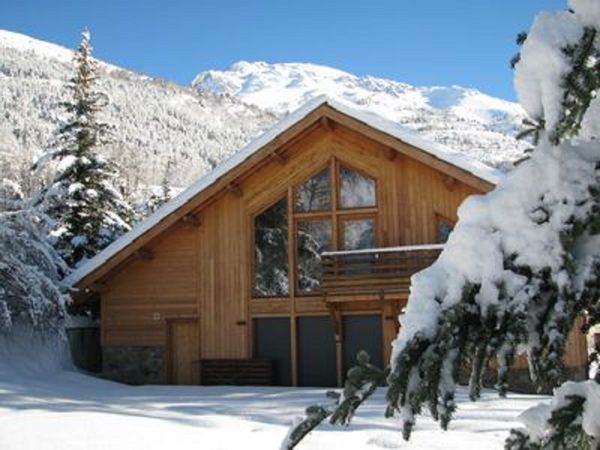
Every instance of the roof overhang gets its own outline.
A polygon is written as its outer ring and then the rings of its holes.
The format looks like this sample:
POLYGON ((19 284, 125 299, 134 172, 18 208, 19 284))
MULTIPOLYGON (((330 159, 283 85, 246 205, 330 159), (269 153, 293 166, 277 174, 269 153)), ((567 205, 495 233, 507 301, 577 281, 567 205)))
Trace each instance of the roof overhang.
POLYGON ((268 161, 312 127, 326 125, 328 120, 350 128, 398 152, 415 159, 483 192, 491 191, 501 177, 502 173, 459 152, 423 139, 395 123, 369 112, 323 97, 318 97, 284 118, 274 126, 219 165, 212 171, 198 180, 181 193, 107 247, 97 255, 83 264, 70 274, 66 282, 75 288, 90 291, 92 285, 125 263, 148 243, 164 231, 239 181, 242 175, 262 162, 268 161))

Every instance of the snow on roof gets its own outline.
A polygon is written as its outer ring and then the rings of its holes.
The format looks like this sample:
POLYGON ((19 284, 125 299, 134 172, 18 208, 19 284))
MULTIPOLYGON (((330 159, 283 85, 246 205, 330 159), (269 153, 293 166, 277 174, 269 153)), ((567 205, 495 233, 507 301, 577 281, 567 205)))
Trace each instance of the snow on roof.
POLYGON ((360 110, 341 101, 331 99, 326 96, 319 96, 308 102, 302 107, 286 116, 271 128, 220 164, 215 169, 199 179, 144 220, 135 225, 131 230, 116 240, 98 254, 73 271, 66 279, 67 285, 73 285, 100 267, 111 258, 127 247, 174 212, 186 204, 228 172, 242 163, 289 128, 303 119, 319 107, 326 105, 340 112, 418 148, 448 163, 458 167, 495 185, 502 176, 501 172, 448 147, 422 139, 413 132, 372 112, 360 110))

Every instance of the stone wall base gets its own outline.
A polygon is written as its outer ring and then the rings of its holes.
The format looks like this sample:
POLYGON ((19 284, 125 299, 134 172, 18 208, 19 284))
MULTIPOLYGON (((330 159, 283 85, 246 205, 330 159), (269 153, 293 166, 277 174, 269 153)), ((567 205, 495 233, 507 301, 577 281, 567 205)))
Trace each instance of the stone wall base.
POLYGON ((159 346, 103 346, 102 351, 103 370, 102 373, 103 377, 111 380, 135 385, 146 384, 160 384, 164 382, 164 348, 159 346))

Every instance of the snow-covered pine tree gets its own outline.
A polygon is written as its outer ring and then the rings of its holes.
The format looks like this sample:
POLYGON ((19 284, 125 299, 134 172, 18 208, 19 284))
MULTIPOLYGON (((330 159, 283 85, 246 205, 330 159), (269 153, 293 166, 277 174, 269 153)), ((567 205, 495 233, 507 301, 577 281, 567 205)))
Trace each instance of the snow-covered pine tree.
MULTIPOLYGON (((567 337, 577 318, 598 307, 600 288, 600 199, 600 99, 596 96, 600 85, 600 3, 596 0, 571 0, 568 11, 539 14, 522 45, 520 57, 515 67, 515 85, 522 105, 539 126, 539 141, 531 157, 505 178, 491 194, 467 200, 459 209, 459 221, 438 261, 431 267, 413 277, 411 294, 391 360, 390 388, 388 392, 388 415, 399 411, 404 421, 404 436, 409 437, 416 415, 426 406, 445 429, 455 409, 454 397, 460 367, 470 364, 470 397, 478 398, 483 373, 492 357, 497 359, 498 388, 503 396, 507 388, 507 373, 519 348, 526 349, 533 381, 539 385, 556 386, 561 379, 562 358, 567 337)), ((567 429, 565 420, 578 419, 580 431, 582 405, 595 400, 585 397, 572 403, 571 415, 560 412, 547 426, 559 431, 552 441, 555 445, 567 429)), ((587 428, 588 435, 597 435, 600 430, 587 428)), ((557 401, 557 407, 565 408, 565 402, 557 401)), ((593 380, 590 389, 600 390, 593 380)))
POLYGON ((133 212, 113 183, 117 175, 117 167, 98 153, 99 148, 110 143, 111 127, 99 119, 99 113, 108 103, 108 97, 96 88, 98 77, 98 64, 91 56, 92 50, 89 30, 84 30, 79 48, 74 57, 75 75, 68 81, 69 100, 62 104, 66 112, 66 117, 52 141, 49 149, 35 165, 35 170, 51 161, 57 162, 56 173, 53 180, 42 195, 45 211, 59 225, 52 233, 55 243, 55 247, 71 267, 93 256, 129 228, 133 212))
MULTIPOLYGON (((515 85, 521 104, 535 123, 536 149, 488 195, 468 198, 458 210, 459 220, 438 260, 429 268, 412 277, 411 292, 398 336, 394 342, 388 384, 386 415, 400 414, 403 420, 403 437, 409 438, 417 416, 426 407, 445 430, 456 408, 454 398, 461 368, 470 367, 470 396, 475 401, 479 396, 483 374, 492 358, 496 358, 498 387, 501 396, 506 394, 508 372, 516 354, 524 349, 528 357, 532 379, 538 385, 557 386, 562 378, 562 359, 568 335, 577 318, 587 314, 590 322, 598 320, 600 307, 600 126, 600 0, 569 0, 569 10, 554 13, 540 12, 522 44, 520 55, 515 61, 515 85)), ((578 383, 568 382, 556 390, 552 406, 524 414, 528 429, 513 432, 506 444, 507 449, 541 449, 596 448, 600 439, 600 379, 578 383)), ((308 418, 300 424, 314 428, 316 424, 308 418)), ((286 446, 291 449, 295 444, 288 439, 286 446)))
POLYGON ((159 192, 152 192, 143 210, 142 215, 147 216, 153 213, 170 200, 173 196, 170 180, 172 175, 173 163, 172 156, 167 159, 162 179, 159 192))
POLYGON ((63 332, 63 322, 66 316, 66 306, 69 301, 65 286, 61 285, 60 281, 68 271, 66 264, 46 239, 49 220, 42 212, 28 201, 23 200, 15 183, 5 180, 0 182, 0 333, 8 334, 16 324, 26 325, 27 329, 54 334, 63 332))

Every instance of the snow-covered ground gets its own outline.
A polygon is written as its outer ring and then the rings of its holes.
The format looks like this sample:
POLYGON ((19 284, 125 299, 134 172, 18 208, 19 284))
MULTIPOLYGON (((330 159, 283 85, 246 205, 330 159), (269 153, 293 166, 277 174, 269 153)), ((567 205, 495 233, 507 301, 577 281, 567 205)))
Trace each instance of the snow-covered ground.
MULTIPOLYGON (((313 388, 250 387, 154 386, 133 387, 105 381, 68 370, 60 370, 41 376, 2 370, 0 360, 0 450, 71 450, 78 449, 145 450, 175 448, 179 450, 254 449, 278 449, 294 416, 300 415, 307 405, 323 400, 323 389, 313 388)), ((434 449, 501 449, 509 429, 520 425, 514 420, 520 412, 538 402, 540 397, 513 394, 506 400, 499 399, 492 391, 486 391, 481 401, 470 403, 462 388, 459 392, 459 410, 449 432, 444 432, 429 418, 420 419, 410 443, 403 442, 398 421, 383 418, 384 404, 383 391, 361 408, 350 428, 325 427, 308 436, 298 449, 375 449, 379 448, 434 449)))

